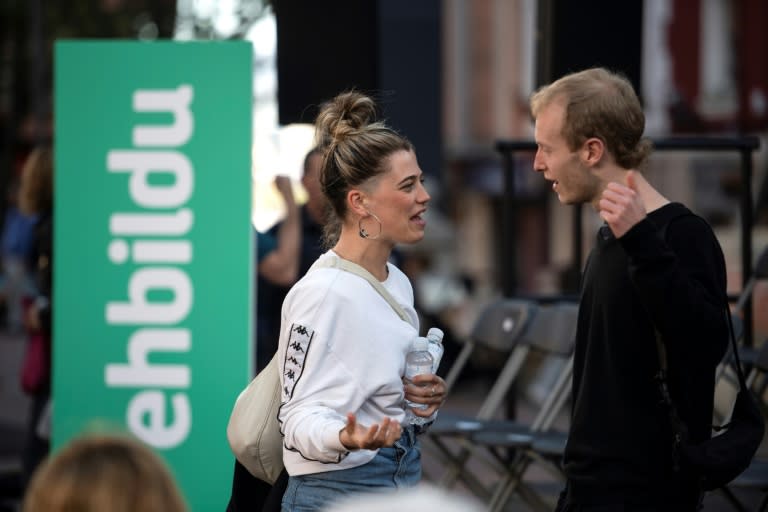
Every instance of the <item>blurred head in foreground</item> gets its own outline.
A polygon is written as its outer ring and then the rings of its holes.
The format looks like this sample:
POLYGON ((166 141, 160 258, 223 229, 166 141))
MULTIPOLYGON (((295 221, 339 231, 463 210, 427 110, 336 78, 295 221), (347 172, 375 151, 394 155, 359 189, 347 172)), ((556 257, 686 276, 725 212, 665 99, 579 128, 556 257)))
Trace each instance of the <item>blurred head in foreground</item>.
POLYGON ((150 448, 127 436, 98 434, 75 439, 45 461, 34 474, 23 503, 23 512, 103 512, 187 512, 187 507, 167 466, 150 448))
POLYGON ((393 492, 387 491, 358 495, 344 499, 329 506, 322 512, 389 512, 393 511, 406 512, 421 512, 428 511, 451 512, 480 512, 484 510, 480 503, 469 497, 441 489, 428 484, 422 484, 416 487, 399 489, 393 492))

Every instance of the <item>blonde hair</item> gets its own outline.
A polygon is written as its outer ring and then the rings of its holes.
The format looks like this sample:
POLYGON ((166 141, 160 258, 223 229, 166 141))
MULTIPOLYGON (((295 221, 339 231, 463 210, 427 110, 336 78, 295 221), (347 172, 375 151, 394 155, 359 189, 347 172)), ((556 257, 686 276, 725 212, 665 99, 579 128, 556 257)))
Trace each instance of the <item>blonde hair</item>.
POLYGON ((126 436, 98 434, 75 439, 43 463, 34 474, 24 500, 22 512, 187 512, 187 507, 167 466, 152 450, 138 441, 126 436))
POLYGON ((30 215, 51 211, 53 207, 53 153, 50 147, 44 146, 38 146, 31 152, 26 160, 22 169, 19 190, 19 208, 24 213, 30 215))
POLYGON ((600 68, 592 68, 586 70, 566 75, 552 83, 541 88, 533 94, 530 101, 531 113, 535 119, 542 108, 556 101, 562 101, 566 110, 562 133, 571 150, 576 150, 588 139, 594 137, 602 140, 618 165, 626 169, 637 169, 644 165, 652 150, 652 145, 649 139, 642 137, 645 126, 645 118, 641 104, 631 84, 623 75, 600 68))
POLYGON ((346 195, 350 188, 360 186, 388 170, 386 166, 388 157, 399 150, 414 151, 413 145, 403 136, 381 121, 377 121, 377 110, 375 102, 369 97, 356 91, 349 91, 340 94, 322 106, 315 122, 317 143, 323 150, 323 163, 320 178, 321 187, 331 207, 329 219, 325 226, 325 241, 327 246, 333 246, 340 232, 341 222, 347 212, 346 195))

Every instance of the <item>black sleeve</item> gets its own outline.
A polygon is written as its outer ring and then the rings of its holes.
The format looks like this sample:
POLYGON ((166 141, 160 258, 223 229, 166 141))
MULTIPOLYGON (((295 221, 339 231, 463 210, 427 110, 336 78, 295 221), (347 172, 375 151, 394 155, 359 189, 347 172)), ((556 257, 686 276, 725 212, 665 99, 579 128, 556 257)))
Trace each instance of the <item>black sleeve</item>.
POLYGON ((704 355, 703 348, 715 361, 719 359, 728 340, 725 311, 727 303, 725 262, 721 248, 709 225, 700 217, 693 215, 684 215, 670 220, 665 232, 646 218, 619 239, 628 256, 630 277, 655 325, 668 345, 683 343, 690 344, 682 349, 697 349, 697 354, 704 355))

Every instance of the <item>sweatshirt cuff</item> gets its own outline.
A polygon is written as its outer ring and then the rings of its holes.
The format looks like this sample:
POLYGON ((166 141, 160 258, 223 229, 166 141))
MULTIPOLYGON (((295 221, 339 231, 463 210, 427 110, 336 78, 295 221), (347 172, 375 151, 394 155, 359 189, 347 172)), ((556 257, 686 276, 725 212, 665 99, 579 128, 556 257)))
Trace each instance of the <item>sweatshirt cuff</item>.
POLYGON ((349 450, 341 443, 339 433, 345 426, 345 422, 333 422, 328 425, 323 435, 323 445, 328 447, 329 451, 334 451, 340 454, 338 461, 344 459, 349 454, 349 450))

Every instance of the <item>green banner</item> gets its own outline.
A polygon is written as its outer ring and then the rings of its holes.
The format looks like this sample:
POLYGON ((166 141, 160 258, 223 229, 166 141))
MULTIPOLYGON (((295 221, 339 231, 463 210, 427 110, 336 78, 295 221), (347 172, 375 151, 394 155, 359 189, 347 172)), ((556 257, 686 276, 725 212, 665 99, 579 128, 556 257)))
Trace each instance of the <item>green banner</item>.
POLYGON ((226 426, 234 399, 249 379, 251 356, 252 280, 251 181, 252 54, 249 42, 112 42, 60 41, 55 46, 55 195, 53 442, 55 448, 84 431, 111 429, 129 432, 153 447, 168 461, 193 511, 223 511, 230 492, 233 460, 226 441, 226 426))

